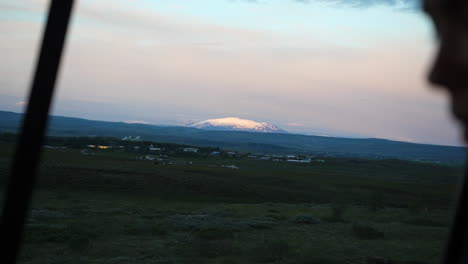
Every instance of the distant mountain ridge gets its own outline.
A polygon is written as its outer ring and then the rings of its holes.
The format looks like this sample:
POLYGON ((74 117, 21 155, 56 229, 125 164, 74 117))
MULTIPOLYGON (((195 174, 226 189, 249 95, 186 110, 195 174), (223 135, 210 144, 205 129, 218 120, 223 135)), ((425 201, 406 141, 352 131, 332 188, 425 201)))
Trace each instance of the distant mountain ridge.
POLYGON ((236 117, 226 117, 228 118, 211 119, 191 124, 186 127, 190 127, 208 130, 233 131, 259 132, 260 133, 288 133, 287 131, 283 130, 276 126, 265 122, 259 122, 251 120, 243 119, 236 117))
MULTIPOLYGON (((144 140, 212 147, 218 147, 238 151, 283 154, 327 155, 334 156, 368 158, 375 159, 390 158, 447 163, 448 164, 461 164, 465 161, 466 153, 466 147, 443 146, 411 143, 371 138, 342 138, 318 136, 311 136, 292 134, 268 133, 260 133, 240 131, 216 131, 199 129, 190 127, 160 126, 144 124, 132 124, 121 122, 115 122, 99 121, 59 116, 51 116, 49 123, 48 135, 55 136, 108 136, 122 138, 126 136, 139 136, 144 140)), ((21 124, 23 114, 11 112, 0 111, 0 132, 17 132, 21 124)))

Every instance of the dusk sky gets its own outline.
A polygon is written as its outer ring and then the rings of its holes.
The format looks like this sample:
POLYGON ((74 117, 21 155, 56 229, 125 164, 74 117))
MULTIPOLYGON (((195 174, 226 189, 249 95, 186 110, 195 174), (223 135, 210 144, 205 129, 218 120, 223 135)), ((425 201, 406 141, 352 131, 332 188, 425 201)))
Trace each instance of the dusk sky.
MULTIPOLYGON (((58 83, 53 114, 103 120, 172 125, 180 125, 212 118, 235 117, 268 122, 295 133, 353 137, 375 137, 405 141, 449 145, 462 145, 461 134, 449 111, 449 101, 446 94, 428 85, 425 78, 436 42, 430 21, 419 11, 415 2, 410 0, 153 0, 78 0, 76 6, 58 83)), ((38 0, 0 0, 0 50, 2 58, 0 69, 0 110, 20 112, 23 108, 36 58, 48 1, 38 0)))

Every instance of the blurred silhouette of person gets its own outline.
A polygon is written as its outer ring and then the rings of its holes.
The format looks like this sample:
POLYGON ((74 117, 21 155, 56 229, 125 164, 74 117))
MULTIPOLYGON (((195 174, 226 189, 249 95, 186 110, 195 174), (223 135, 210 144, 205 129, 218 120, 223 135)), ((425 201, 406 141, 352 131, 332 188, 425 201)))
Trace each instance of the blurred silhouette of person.
MULTIPOLYGON (((432 20, 438 37, 438 49, 433 62, 428 78, 431 83, 447 91, 451 98, 451 106, 453 114, 461 123, 463 128, 465 142, 468 143, 468 1, 464 0, 423 0, 423 6, 424 10, 432 20)), ((459 263, 463 264, 468 263, 468 230, 464 230, 464 239, 459 263)), ((465 176, 465 181, 467 180, 468 170, 465 176)))
POLYGON ((446 90, 450 94, 452 111, 455 116, 463 125, 465 142, 468 142, 468 3, 464 0, 424 0, 423 7, 426 13, 431 17, 437 33, 438 39, 438 50, 433 63, 432 68, 429 73, 429 81, 433 84, 446 90))

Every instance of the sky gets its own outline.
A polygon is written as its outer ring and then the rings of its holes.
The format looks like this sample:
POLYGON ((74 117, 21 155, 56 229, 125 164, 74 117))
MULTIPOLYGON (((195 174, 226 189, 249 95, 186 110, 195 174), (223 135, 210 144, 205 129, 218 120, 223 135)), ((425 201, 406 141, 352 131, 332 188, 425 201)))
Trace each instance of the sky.
MULTIPOLYGON (((426 75, 437 43, 430 21, 418 8, 417 0, 121 0, 78 0, 75 8, 60 72, 52 114, 100 120, 134 122, 168 125, 183 125, 207 119, 233 117, 269 122, 293 133, 347 137, 373 137, 412 142, 447 145, 463 145, 458 126, 449 113, 449 99, 445 93, 427 84, 426 75)), ((0 0, 0 54, 3 60, 0 66, 0 110, 21 112, 24 108, 47 10, 48 2, 44 0, 0 0)))

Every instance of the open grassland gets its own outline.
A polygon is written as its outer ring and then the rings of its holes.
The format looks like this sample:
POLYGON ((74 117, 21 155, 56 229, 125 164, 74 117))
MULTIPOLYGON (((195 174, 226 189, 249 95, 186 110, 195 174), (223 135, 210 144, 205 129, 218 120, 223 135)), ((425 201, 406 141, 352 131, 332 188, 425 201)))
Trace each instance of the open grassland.
MULTIPOLYGON (((445 243, 449 222, 451 200, 462 169, 457 167, 397 160, 376 160, 328 158, 325 163, 295 164, 234 158, 187 156, 173 158, 179 161, 191 161, 191 165, 159 165, 149 161, 135 159, 139 155, 125 152, 96 151, 94 155, 84 155, 78 150, 45 150, 33 206, 27 226, 21 263, 326 263, 406 263, 437 263, 445 243), (234 171, 221 166, 233 163, 240 168, 234 171)), ((11 143, 0 143, 0 171, 5 177, 11 154, 11 143)))

